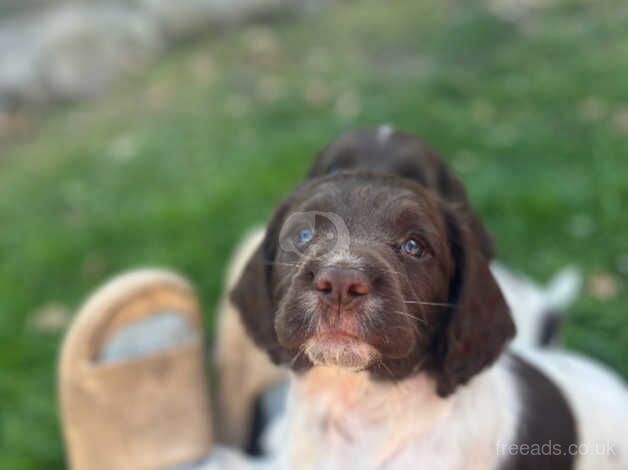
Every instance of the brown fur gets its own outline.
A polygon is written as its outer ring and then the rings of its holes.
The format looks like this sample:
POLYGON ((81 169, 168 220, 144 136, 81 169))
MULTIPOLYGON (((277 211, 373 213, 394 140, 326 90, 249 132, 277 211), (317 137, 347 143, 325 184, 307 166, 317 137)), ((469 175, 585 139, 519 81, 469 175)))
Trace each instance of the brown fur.
POLYGON ((463 184, 451 170, 444 159, 434 149, 414 135, 383 126, 378 128, 366 128, 353 130, 343 133, 318 154, 308 174, 308 178, 327 175, 346 170, 365 170, 392 174, 419 182, 439 195, 442 199, 458 209, 458 213, 462 215, 475 235, 481 251, 490 259, 495 254, 492 237, 472 208, 463 184))

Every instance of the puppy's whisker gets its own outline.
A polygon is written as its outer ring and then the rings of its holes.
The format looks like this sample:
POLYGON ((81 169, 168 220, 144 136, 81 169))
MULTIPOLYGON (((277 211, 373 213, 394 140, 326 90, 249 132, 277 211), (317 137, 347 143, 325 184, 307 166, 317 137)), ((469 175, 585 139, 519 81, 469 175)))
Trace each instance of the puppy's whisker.
POLYGON ((404 300, 403 303, 410 304, 415 304, 433 306, 451 307, 455 307, 455 304, 445 303, 434 302, 416 301, 408 301, 404 300))
POLYGON ((294 366, 296 362, 304 352, 305 349, 302 345, 299 349, 297 353, 290 362, 290 367, 294 366))
POLYGON ((286 276, 282 278, 277 282, 277 289, 283 288, 285 284, 291 284, 294 282, 294 278, 291 276, 286 276))
POLYGON ((287 266, 296 267, 300 267, 302 263, 296 263, 276 262, 265 262, 264 264, 268 266, 276 265, 287 266))
POLYGON ((419 321, 419 322, 427 325, 427 321, 424 319, 420 317, 409 314, 410 313, 394 310, 393 309, 392 313, 409 318, 419 321))
POLYGON ((414 319, 418 319, 417 317, 413 315, 406 312, 399 311, 393 310, 392 313, 399 314, 397 315, 403 316, 414 319))
POLYGON ((385 363, 384 361, 380 359, 378 362, 378 364, 382 366, 392 378, 394 375, 391 370, 385 363))
POLYGON ((394 374, 390 368, 386 365, 384 361, 380 358, 376 363, 384 369, 389 376, 389 378, 392 382, 394 386, 397 391, 401 391, 401 388, 399 382, 395 377, 394 374))

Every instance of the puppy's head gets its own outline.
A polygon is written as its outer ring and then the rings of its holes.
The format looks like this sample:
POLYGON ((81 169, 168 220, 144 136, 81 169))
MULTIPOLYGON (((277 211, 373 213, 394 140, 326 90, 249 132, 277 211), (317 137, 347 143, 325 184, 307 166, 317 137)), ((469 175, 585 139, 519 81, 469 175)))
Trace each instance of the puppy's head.
POLYGON ((265 349, 275 361, 299 370, 321 365, 368 371, 377 379, 399 380, 421 370, 429 371, 436 378, 439 393, 447 395, 494 360, 515 331, 508 309, 470 228, 431 191, 412 181, 374 173, 348 172, 306 181, 275 212, 263 243, 250 261, 231 295, 248 330, 259 346, 265 349))
POLYGON ((458 207, 458 214, 468 220, 468 225, 474 233, 480 249, 488 258, 492 258, 494 252, 493 239, 473 210, 470 204, 463 184, 454 174, 437 152, 414 135, 397 130, 389 126, 380 126, 375 128, 354 129, 343 133, 319 152, 308 174, 309 177, 328 175, 347 170, 366 170, 391 174, 416 181, 435 192, 445 201, 458 207))

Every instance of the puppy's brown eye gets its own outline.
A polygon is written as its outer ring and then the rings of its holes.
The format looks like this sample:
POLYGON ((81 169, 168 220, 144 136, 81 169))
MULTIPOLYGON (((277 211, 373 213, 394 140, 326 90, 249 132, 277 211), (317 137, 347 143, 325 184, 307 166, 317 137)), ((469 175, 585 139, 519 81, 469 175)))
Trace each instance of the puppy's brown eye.
POLYGON ((399 248, 399 251, 403 254, 413 256, 419 258, 425 255, 427 251, 423 242, 419 239, 415 237, 412 237, 403 242, 399 248))

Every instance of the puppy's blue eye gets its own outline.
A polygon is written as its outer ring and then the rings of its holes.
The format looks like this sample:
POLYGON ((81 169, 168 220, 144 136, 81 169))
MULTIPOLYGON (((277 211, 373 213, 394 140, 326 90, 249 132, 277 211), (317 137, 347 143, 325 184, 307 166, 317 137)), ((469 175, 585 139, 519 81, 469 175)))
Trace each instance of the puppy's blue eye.
POLYGON ((302 246, 306 244, 313 239, 313 232, 310 228, 305 228, 300 230, 297 234, 297 243, 302 246))
POLYGON ((402 243, 399 249, 402 254, 404 254, 417 257, 421 257, 425 255, 427 251, 423 242, 417 238, 413 237, 408 239, 402 243))

